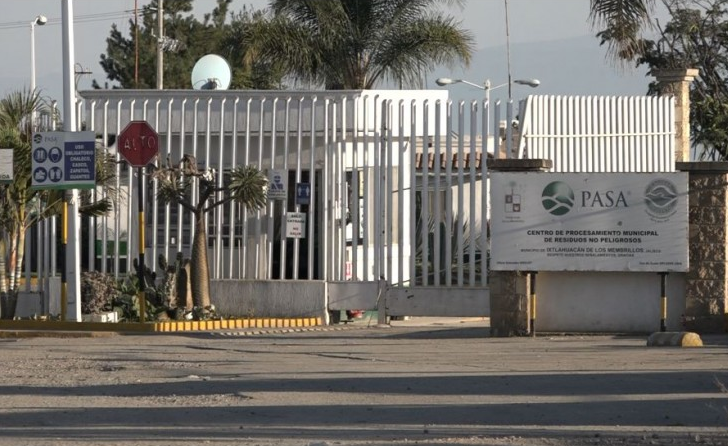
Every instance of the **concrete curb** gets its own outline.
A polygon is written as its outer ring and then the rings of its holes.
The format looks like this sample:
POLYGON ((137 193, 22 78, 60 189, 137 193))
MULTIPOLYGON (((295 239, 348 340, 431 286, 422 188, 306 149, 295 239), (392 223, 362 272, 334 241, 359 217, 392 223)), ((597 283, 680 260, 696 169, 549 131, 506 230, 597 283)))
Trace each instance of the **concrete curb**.
POLYGON ((312 317, 310 318, 274 318, 252 319, 236 319, 193 321, 170 321, 147 323, 123 323, 73 322, 22 320, 14 320, 0 321, 0 338, 55 337, 98 337, 111 334, 179 333, 192 332, 204 332, 224 330, 256 330, 261 329, 265 331, 280 329, 297 329, 310 327, 323 326, 322 318, 312 317))
POLYGON ((702 347, 703 345, 701 338, 697 333, 691 332, 655 332, 650 335, 647 341, 647 346, 660 347, 702 347))

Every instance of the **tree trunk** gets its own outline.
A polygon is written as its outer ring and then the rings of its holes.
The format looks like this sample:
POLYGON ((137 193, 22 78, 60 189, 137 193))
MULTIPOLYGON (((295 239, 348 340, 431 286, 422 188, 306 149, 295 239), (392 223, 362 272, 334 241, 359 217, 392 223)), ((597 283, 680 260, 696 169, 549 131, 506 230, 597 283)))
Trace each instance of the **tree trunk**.
POLYGON ((13 224, 12 230, 10 232, 10 241, 9 250, 7 258, 7 271, 9 282, 9 291, 14 290, 18 288, 15 272, 18 259, 17 251, 19 227, 17 224, 13 224))
POLYGON ((209 268, 207 250, 207 239, 204 213, 200 211, 196 216, 195 231, 191 254, 190 275, 194 306, 202 308, 206 308, 210 306, 210 283, 209 268))
MULTIPOLYGON (((18 235, 18 241, 16 255, 16 262, 15 269, 14 273, 15 277, 14 281, 15 285, 15 292, 20 288, 20 280, 22 276, 23 268, 23 263, 25 251, 26 229, 21 225, 18 235)), ((30 281, 31 277, 27 277, 26 280, 30 281)))
POLYGON ((7 256, 6 244, 4 234, 0 233, 0 294, 7 293, 8 289, 6 256, 7 256))
POLYGON ((2 292, 0 294, 0 319, 7 320, 11 320, 14 318, 17 305, 18 294, 16 289, 16 291, 2 292))

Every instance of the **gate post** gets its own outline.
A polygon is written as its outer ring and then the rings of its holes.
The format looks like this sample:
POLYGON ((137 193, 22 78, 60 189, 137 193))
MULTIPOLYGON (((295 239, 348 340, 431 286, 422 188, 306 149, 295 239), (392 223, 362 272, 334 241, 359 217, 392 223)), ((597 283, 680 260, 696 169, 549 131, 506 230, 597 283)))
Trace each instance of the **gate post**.
MULTIPOLYGON (((529 288, 528 273, 523 271, 491 271, 489 275, 490 291, 490 328, 491 336, 500 337, 522 336, 529 333, 529 296, 530 292, 529 288)), ((551 169, 553 164, 551 160, 541 159, 488 159, 488 167, 490 171, 531 172, 542 172, 551 169)))
POLYGON ((690 160, 690 99, 689 95, 691 82, 700 74, 698 69, 688 68, 690 69, 668 69, 656 70, 653 74, 658 84, 660 95, 672 95, 675 99, 675 161, 680 162, 685 162, 690 160))
POLYGON ((683 317, 684 330, 702 333, 720 333, 728 330, 728 230, 728 162, 679 162, 675 164, 678 170, 688 172, 689 192, 689 270, 686 276, 685 311, 683 317))

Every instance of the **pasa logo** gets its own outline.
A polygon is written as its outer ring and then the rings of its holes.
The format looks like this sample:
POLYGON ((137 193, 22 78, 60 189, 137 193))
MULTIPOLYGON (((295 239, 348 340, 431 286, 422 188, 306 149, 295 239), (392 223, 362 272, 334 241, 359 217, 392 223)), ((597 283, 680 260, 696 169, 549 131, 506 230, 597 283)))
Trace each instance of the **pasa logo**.
POLYGON ((644 197, 647 209, 647 213, 653 217, 658 219, 667 218, 675 212, 677 206, 678 194, 676 186, 671 182, 665 179, 657 179, 648 184, 644 197))
POLYGON ((550 182, 543 190, 542 195, 542 205, 551 215, 561 216, 569 212, 574 205, 575 196, 573 191, 569 185, 560 181, 550 182))

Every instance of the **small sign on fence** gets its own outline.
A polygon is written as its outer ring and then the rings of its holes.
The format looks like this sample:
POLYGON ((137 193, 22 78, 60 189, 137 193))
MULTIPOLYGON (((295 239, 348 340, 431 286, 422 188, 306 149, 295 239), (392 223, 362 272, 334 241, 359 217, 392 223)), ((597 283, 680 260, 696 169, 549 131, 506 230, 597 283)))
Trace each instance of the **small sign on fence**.
POLYGON ((286 215, 286 238, 305 238, 306 215, 305 213, 295 212, 291 212, 286 215))
POLYGON ((286 171, 280 170, 270 170, 268 173, 269 186, 268 189, 268 198, 271 200, 285 200, 287 197, 287 176, 286 171))

